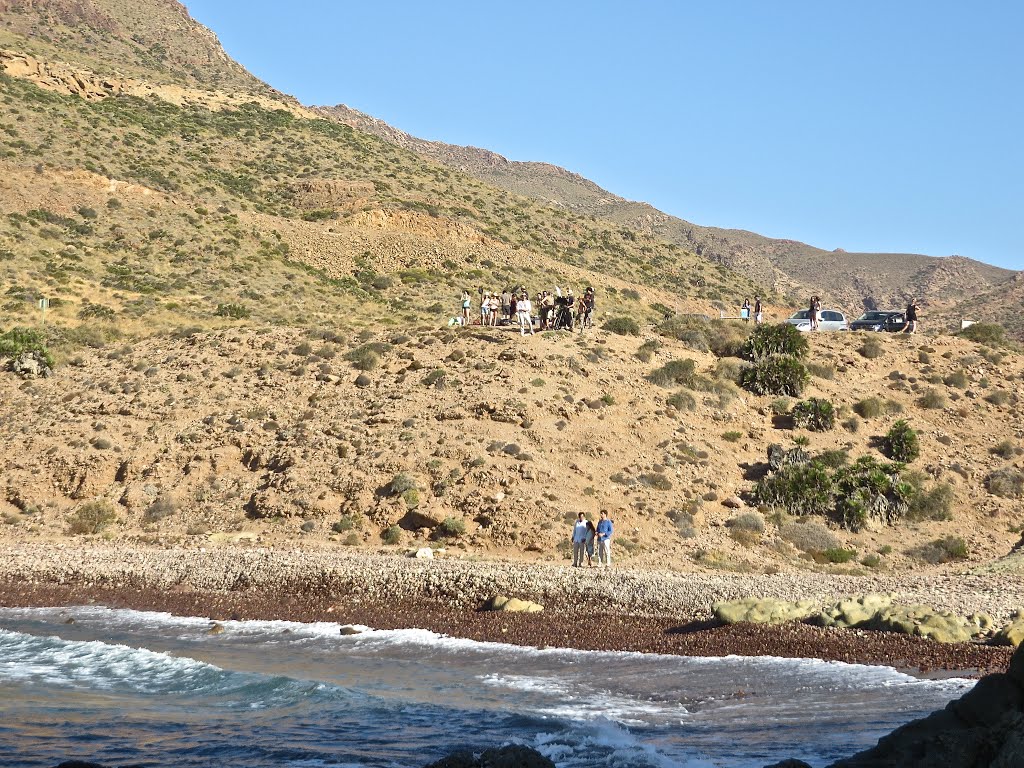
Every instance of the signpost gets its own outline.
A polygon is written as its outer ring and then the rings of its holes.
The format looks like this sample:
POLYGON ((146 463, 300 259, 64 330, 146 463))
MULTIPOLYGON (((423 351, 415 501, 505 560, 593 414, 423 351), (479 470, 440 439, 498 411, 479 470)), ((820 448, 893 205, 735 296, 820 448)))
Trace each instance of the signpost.
POLYGON ((39 307, 41 311, 41 324, 45 326, 45 321, 46 311, 48 308, 50 303, 48 298, 40 298, 38 302, 39 307))

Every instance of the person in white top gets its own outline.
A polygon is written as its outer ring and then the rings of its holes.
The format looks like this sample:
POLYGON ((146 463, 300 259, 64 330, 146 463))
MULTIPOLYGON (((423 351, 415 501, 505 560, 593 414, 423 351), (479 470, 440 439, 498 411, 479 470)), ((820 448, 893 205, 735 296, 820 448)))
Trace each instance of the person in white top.
POLYGON ((587 522, 583 512, 579 512, 576 523, 575 522, 572 535, 573 567, 582 567, 584 559, 586 555, 586 547, 588 535, 588 531, 587 522))
POLYGON ((531 335, 534 335, 534 330, 532 324, 532 304, 526 293, 516 302, 516 309, 519 321, 522 336, 526 335, 527 326, 531 335))

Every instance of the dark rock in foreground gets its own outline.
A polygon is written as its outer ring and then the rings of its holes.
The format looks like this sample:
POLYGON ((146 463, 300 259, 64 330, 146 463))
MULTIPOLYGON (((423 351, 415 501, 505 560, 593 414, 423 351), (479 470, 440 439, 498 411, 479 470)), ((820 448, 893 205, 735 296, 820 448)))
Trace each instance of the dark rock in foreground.
POLYGON ((499 748, 494 748, 486 750, 478 755, 468 751, 458 751, 424 768, 556 768, 553 762, 533 749, 517 745, 510 745, 499 748))
MULTIPOLYGON (((911 722, 879 740, 875 747, 834 763, 828 768, 1009 768, 1024 767, 1024 645, 1015 653, 1007 674, 992 674, 981 679, 972 690, 925 718, 911 722)), ((766 768, 811 768, 807 764, 796 760, 788 760, 766 768)))

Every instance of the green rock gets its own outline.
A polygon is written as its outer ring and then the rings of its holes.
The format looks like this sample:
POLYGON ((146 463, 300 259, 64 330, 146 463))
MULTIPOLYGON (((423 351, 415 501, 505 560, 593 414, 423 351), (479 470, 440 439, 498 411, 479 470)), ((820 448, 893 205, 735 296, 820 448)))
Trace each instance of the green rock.
POLYGON ((715 603, 711 609, 718 620, 728 625, 742 622, 771 625, 803 620, 809 617, 818 606, 811 600, 803 600, 793 602, 778 600, 771 598, 756 598, 753 597, 715 603))
POLYGON ((493 611, 534 613, 543 611, 544 607, 537 603, 517 598, 509 598, 501 595, 491 598, 485 606, 486 610, 493 611))
POLYGON ((994 638, 995 642, 1004 645, 1010 645, 1019 648, 1024 640, 1024 610, 1017 610, 1011 617, 1010 622, 997 633, 994 638))

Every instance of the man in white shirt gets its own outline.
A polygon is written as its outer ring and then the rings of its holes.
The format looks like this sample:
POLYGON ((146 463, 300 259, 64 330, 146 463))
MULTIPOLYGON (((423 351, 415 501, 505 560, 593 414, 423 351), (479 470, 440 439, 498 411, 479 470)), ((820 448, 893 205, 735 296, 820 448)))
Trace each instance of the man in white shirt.
POLYGON ((532 324, 532 304, 527 294, 523 294, 516 303, 516 309, 519 321, 522 336, 526 335, 527 326, 531 335, 535 335, 532 324))
POLYGON ((588 534, 587 523, 583 512, 579 512, 572 534, 573 567, 582 567, 586 554, 586 545, 588 534))

